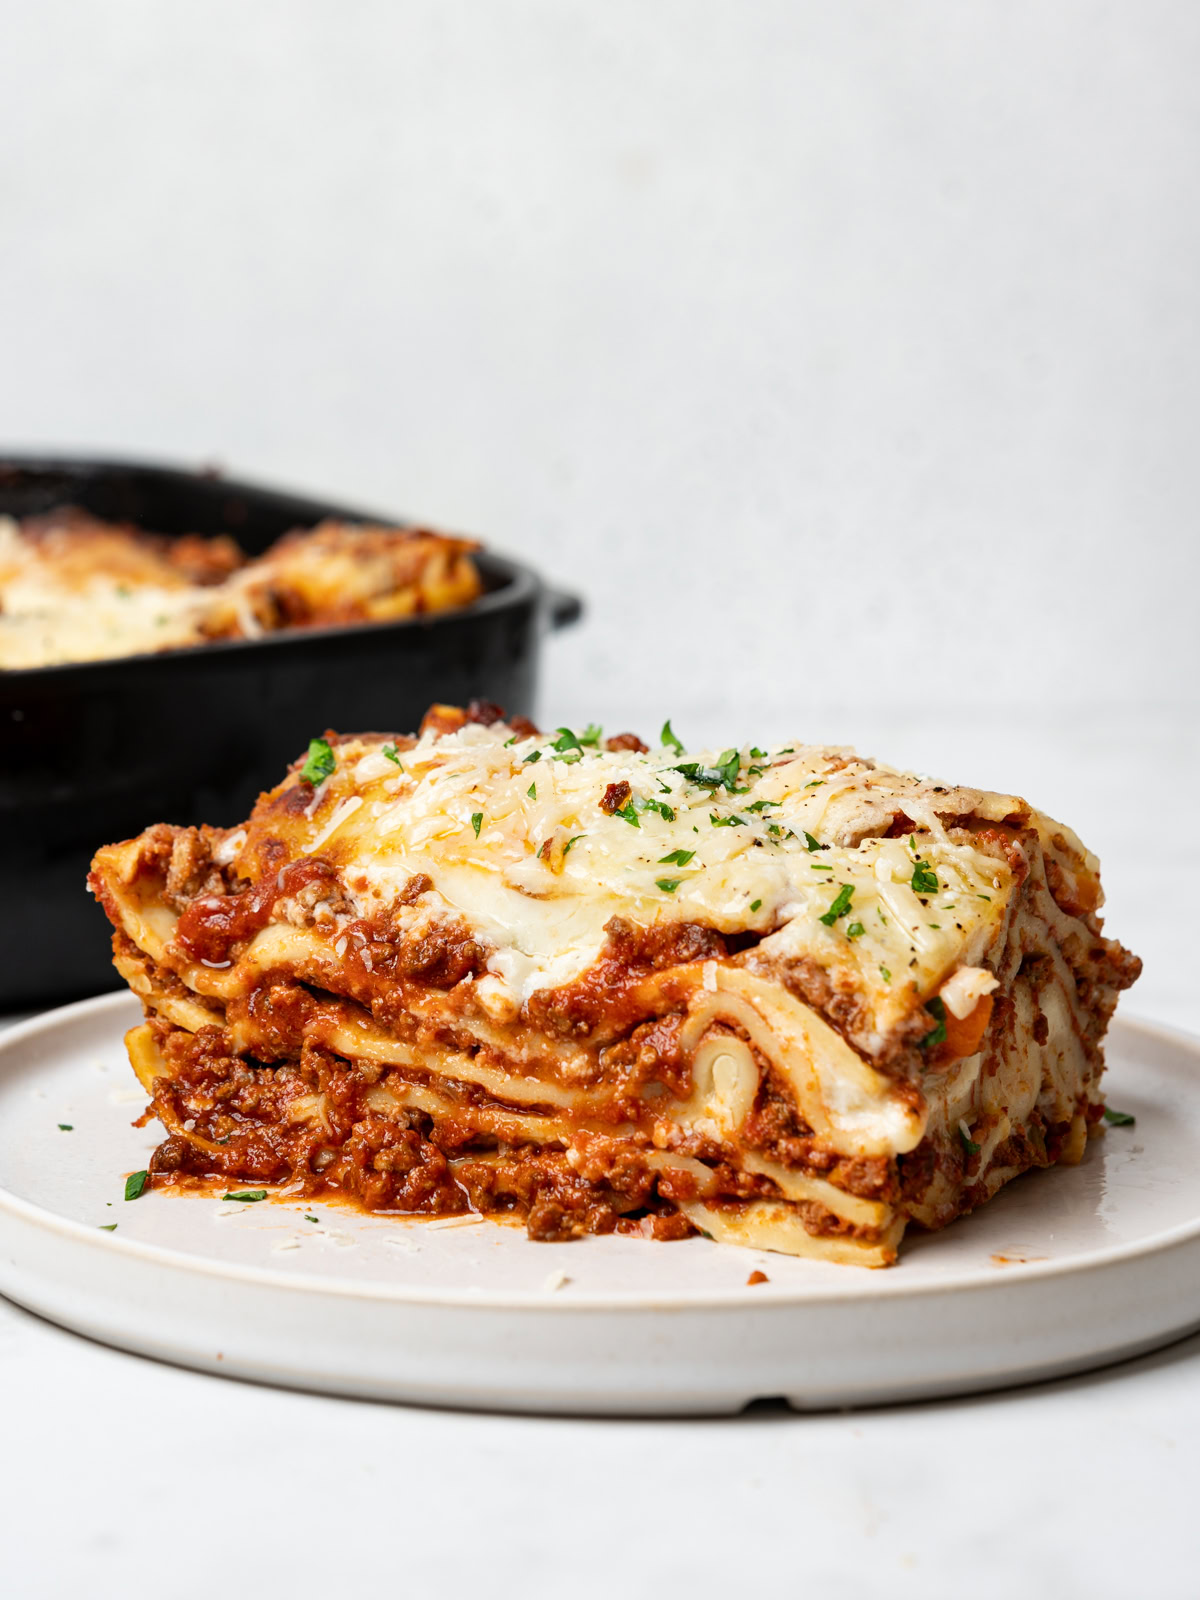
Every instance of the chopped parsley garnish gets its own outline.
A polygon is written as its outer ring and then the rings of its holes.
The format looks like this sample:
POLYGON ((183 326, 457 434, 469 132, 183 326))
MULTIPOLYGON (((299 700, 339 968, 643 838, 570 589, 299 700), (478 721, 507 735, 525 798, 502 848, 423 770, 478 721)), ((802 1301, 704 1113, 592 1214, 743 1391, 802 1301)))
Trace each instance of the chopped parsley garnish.
POLYGON ((401 765, 400 756, 394 743, 387 743, 382 748, 382 754, 390 761, 399 766, 401 765))
POLYGON ((575 842, 586 836, 583 834, 571 837, 564 845, 562 853, 564 857, 571 849, 575 842))
POLYGON ((730 749, 722 753, 717 762, 716 769, 723 774, 722 780, 726 788, 732 789, 737 779, 741 764, 740 755, 736 750, 730 749))
POLYGON ((848 925, 846 932, 847 937, 852 940, 862 937, 865 931, 864 927, 861 921, 856 921, 848 925))
POLYGON ((598 748, 602 737, 602 726, 589 723, 579 738, 580 744, 587 747, 598 748))
POLYGON ((740 767, 740 757, 737 751, 731 749, 723 752, 714 766, 706 767, 700 763, 683 763, 672 769, 680 772, 690 781, 701 787, 713 788, 724 787, 733 792, 738 792, 735 787, 740 767))
POLYGON ((842 885, 836 897, 827 911, 819 919, 824 925, 832 927, 837 920, 848 912, 850 908, 854 890, 852 885, 842 885))
POLYGON ((750 812, 762 812, 768 807, 779 807, 782 803, 773 800, 761 799, 746 806, 745 809, 750 812))
POLYGON ((101 1231, 115 1231, 118 1226, 117 1222, 110 1224, 97 1225, 101 1231))
POLYGON ((972 1139, 964 1123, 960 1121, 958 1128, 959 1137, 967 1156, 973 1156, 979 1153, 981 1146, 972 1139))
POLYGON ((557 730, 559 737, 550 748, 555 752, 554 759, 571 764, 581 760, 584 752, 581 741, 569 728, 561 727, 557 730))
POLYGON ((824 780, 812 780, 803 787, 807 788, 818 787, 824 785, 824 780))
POLYGON ((60 1131, 73 1131, 74 1125, 70 1124, 60 1123, 57 1126, 60 1131))
POLYGON ((767 830, 769 835, 773 837, 779 838, 783 837, 784 831, 778 824, 770 823, 767 830))
POLYGON ((656 880, 657 887, 667 893, 673 893, 679 886, 681 879, 673 879, 663 878, 656 880))
POLYGON ((935 1018, 935 1026, 917 1042, 920 1049, 926 1049, 945 1041, 947 1037, 945 1004, 940 997, 933 997, 925 1003, 925 1010, 935 1018))
POLYGON ((685 747, 672 730, 670 719, 664 722, 660 736, 660 742, 663 747, 671 749, 677 754, 684 754, 685 747))
POLYGON ((735 814, 725 817, 719 817, 715 814, 710 814, 710 822, 712 826, 722 827, 747 825, 746 819, 735 814))
POLYGON ((479 836, 483 820, 483 812, 477 812, 472 814, 471 819, 471 823, 476 838, 480 837, 479 836))
POLYGON ((526 792, 528 796, 535 800, 537 799, 537 794, 536 781, 531 783, 526 792))
POLYGON ((814 836, 806 830, 803 830, 807 850, 811 853, 820 850, 824 848, 814 836))
POLYGON ((762 904, 762 899, 756 899, 751 902, 749 910, 753 913, 758 911, 762 904))
POLYGON ((663 801, 634 794, 629 794, 629 786, 626 782, 616 785, 610 785, 605 797, 601 802, 601 809, 612 815, 620 817, 634 826, 640 826, 637 814, 649 811, 657 813, 669 822, 675 820, 675 810, 663 801), (618 809, 610 810, 609 805, 624 795, 629 796, 624 805, 618 809))
POLYGON ((928 863, 922 860, 918 860, 914 867, 911 880, 911 888, 918 894, 931 894, 937 892, 939 885, 939 881, 936 873, 928 863))
POLYGON ((1137 1122, 1134 1115, 1110 1108, 1106 1106, 1103 1113, 1104 1121, 1111 1126, 1132 1126, 1137 1122))
POLYGON ((222 1197, 223 1202, 232 1202, 253 1203, 265 1200, 269 1191, 265 1189, 257 1189, 225 1193, 222 1197))
POLYGON ((304 1220, 315 1224, 319 1222, 319 1220, 315 1215, 305 1214, 304 1216, 304 1220))
POLYGON ((881 964, 880 968, 880 972, 885 982, 891 982, 891 973, 889 969, 881 964))
POLYGON ((300 772, 300 778, 316 786, 332 775, 336 767, 336 759, 332 748, 324 738, 315 738, 310 741, 307 758, 300 772))
POLYGON ((129 1175, 125 1182, 124 1195, 125 1201, 132 1201, 140 1197, 146 1187, 149 1175, 147 1170, 143 1169, 129 1175))
POLYGON ((675 810, 664 802, 654 799, 647 799, 634 795, 630 803, 639 811, 653 811, 661 815, 668 822, 675 820, 675 810))
POLYGON ((692 850, 677 849, 659 859, 659 864, 672 864, 685 867, 694 857, 696 852, 692 850))
POLYGON ((818 863, 810 863, 810 870, 832 873, 833 869, 832 864, 818 863))
POLYGON ((768 752, 764 750, 752 746, 750 750, 750 756, 753 761, 760 761, 767 758, 768 752))
POLYGON ((978 893, 976 897, 989 902, 991 901, 991 896, 987 894, 982 893, 978 893))
POLYGON ((530 764, 535 763, 541 759, 542 752, 541 749, 535 749, 523 758, 522 764, 530 764))

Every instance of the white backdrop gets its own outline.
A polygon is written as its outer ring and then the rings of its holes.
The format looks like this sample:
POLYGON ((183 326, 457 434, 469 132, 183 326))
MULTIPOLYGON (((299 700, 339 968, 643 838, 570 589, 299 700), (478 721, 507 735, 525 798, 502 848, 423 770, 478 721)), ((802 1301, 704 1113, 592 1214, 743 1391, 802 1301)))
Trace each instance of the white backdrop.
MULTIPOLYGON (((785 734, 858 742, 891 759, 1026 792, 1075 824, 1106 858, 1115 927, 1146 948, 1170 938, 1126 797, 1147 766, 1169 774, 1174 792, 1153 826, 1184 829, 1195 821, 1200 468, 1199 6, 1078 0, 754 0, 218 0, 182 7, 141 0, 8 2, 0 58, 0 442, 197 460, 475 532, 588 596, 589 622, 551 648, 542 707, 548 723, 589 718, 653 731, 667 712, 685 734, 722 740, 785 734)), ((1168 1009, 1185 997, 1144 988, 1168 1009)))

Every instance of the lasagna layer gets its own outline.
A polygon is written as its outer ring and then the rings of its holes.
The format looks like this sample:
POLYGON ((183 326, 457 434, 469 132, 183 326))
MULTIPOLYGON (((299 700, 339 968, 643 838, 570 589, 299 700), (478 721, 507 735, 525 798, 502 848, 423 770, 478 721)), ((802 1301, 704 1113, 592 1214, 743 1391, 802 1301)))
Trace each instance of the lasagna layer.
POLYGON ((1101 1116, 1102 1037, 1119 991, 1135 979, 1140 964, 1100 932, 1098 865, 1070 833, 1015 798, 929 783, 832 748, 792 745, 688 754, 667 726, 659 749, 590 729, 545 735, 485 707, 433 709, 419 738, 326 737, 236 830, 159 827, 98 853, 90 882, 115 925, 115 962, 147 1013, 128 1039, 132 1063, 167 1134, 150 1167, 156 1186, 206 1174, 282 1185, 289 1194, 344 1193, 372 1209, 421 1214, 516 1213, 536 1239, 617 1230, 670 1239, 698 1230, 718 1239, 872 1267, 893 1262, 906 1224, 942 1227, 1029 1167, 1079 1160, 1101 1116))

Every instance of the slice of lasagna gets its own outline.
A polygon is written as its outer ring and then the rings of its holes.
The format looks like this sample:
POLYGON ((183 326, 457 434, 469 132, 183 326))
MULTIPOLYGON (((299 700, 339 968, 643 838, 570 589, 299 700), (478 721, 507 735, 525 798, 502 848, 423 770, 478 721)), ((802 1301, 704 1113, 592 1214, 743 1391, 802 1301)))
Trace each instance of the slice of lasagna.
POLYGON ((97 854, 90 883, 115 925, 115 965, 144 1003, 146 1020, 127 1037, 132 1064, 168 1134, 150 1164, 156 1187, 203 1177, 284 1185, 292 1195, 337 1191, 372 1209, 424 1214, 515 1213, 536 1239, 616 1230, 672 1239, 697 1230, 720 1240, 872 1267, 892 1263, 907 1223, 940 1228, 1031 1167, 1078 1162, 1101 1119, 1102 1039, 1119 991, 1136 979, 1140 962, 1101 934, 1098 865, 1070 832, 1015 797, 942 786, 836 749, 798 745, 687 753, 666 725, 658 749, 591 729, 547 734, 481 706, 433 709, 418 738, 326 735, 237 829, 157 827, 97 854))

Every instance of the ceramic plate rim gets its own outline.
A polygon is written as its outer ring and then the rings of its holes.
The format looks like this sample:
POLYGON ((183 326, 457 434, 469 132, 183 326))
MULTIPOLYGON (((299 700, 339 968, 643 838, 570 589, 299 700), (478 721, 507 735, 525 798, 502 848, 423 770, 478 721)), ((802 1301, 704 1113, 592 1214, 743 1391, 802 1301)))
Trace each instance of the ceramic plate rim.
MULTIPOLYGON (((538 1288, 520 1291, 412 1287, 365 1279, 351 1283, 227 1262, 137 1240, 100 1236, 95 1227, 49 1211, 0 1185, 0 1211, 98 1251, 112 1250, 163 1268, 305 1295, 458 1309, 553 1312, 561 1316, 583 1313, 640 1314, 650 1311, 746 1310, 743 1286, 707 1291, 591 1291, 581 1288, 567 1298, 538 1288)), ((1019 1281, 1078 1275, 1168 1251, 1200 1236, 1200 1213, 1192 1220, 1142 1239, 1041 1262, 1013 1263, 1003 1274, 987 1268, 972 1268, 955 1277, 907 1283, 891 1269, 837 1268, 853 1274, 854 1282, 791 1286, 764 1284, 755 1304, 773 1309, 798 1308, 810 1303, 869 1302, 881 1297, 919 1299, 981 1290, 1002 1293, 1019 1281)), ((114 991, 61 1006, 5 1028, 0 1035, 0 1076, 6 1071, 8 1054, 30 1039, 53 1034, 79 1019, 100 1018, 137 1002, 129 991, 114 991)), ((1135 1015, 1115 1017, 1112 1029, 1133 1039, 1144 1038, 1200 1056, 1200 1035, 1135 1015)))

